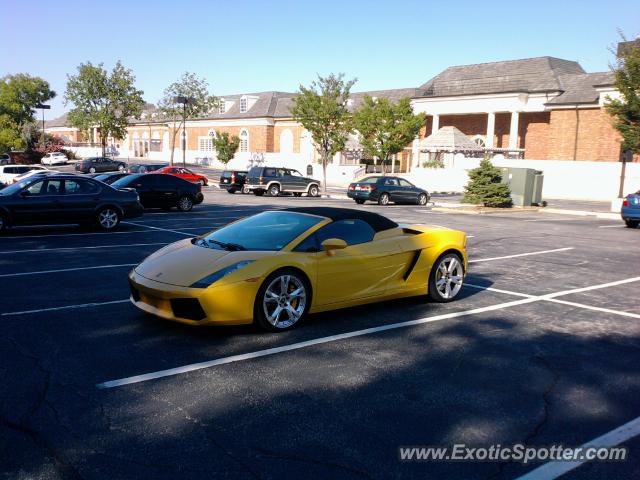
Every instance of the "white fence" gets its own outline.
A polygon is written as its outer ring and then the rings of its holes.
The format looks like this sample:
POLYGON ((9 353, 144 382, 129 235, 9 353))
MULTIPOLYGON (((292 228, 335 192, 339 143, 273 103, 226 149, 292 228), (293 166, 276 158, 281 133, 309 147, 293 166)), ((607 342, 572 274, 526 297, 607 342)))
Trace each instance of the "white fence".
MULTIPOLYGON (((618 196, 621 168, 621 162, 597 162, 579 161, 498 159, 493 160, 493 165, 505 167, 533 168, 544 173, 543 198, 603 201, 609 201, 618 196)), ((444 169, 416 169, 406 176, 412 182, 432 192, 462 192, 468 181, 468 170, 479 166, 480 159, 456 156, 452 166, 444 169)), ((640 190, 640 163, 627 163, 626 170, 624 192, 626 194, 640 190)))

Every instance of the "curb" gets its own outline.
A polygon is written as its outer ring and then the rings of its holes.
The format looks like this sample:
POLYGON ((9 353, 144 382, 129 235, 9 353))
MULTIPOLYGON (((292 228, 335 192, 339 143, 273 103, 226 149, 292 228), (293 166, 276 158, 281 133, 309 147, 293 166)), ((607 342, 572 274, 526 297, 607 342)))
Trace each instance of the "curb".
POLYGON ((611 212, 601 212, 550 208, 546 207, 538 208, 521 208, 499 209, 482 210, 478 209, 470 209, 474 205, 445 203, 439 202, 434 202, 434 211, 439 211, 452 213, 473 214, 517 213, 532 212, 575 216, 588 217, 598 219, 617 220, 621 219, 620 214, 611 212))
POLYGON ((621 220, 621 217, 619 213, 607 212, 586 211, 578 210, 572 210, 550 208, 538 209, 538 211, 544 213, 552 213, 566 215, 570 215, 588 217, 592 217, 600 219, 621 220))

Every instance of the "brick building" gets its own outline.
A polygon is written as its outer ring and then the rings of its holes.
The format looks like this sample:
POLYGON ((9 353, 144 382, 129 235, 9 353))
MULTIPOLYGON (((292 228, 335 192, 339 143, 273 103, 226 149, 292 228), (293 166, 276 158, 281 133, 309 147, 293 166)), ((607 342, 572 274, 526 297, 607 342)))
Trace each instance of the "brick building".
MULTIPOLYGON (((618 94, 613 87, 613 73, 586 73, 577 62, 550 57, 526 59, 450 67, 418 87, 353 93, 349 102, 350 108, 356 109, 365 95, 396 99, 410 97, 415 112, 424 112, 428 117, 418 139, 400 156, 405 166, 418 166, 420 140, 444 126, 455 126, 484 148, 515 152, 526 159, 554 160, 618 161, 620 156, 620 138, 603 106, 608 96, 614 97, 618 94)), ((292 119, 290 111, 295 93, 270 91, 220 96, 220 107, 203 118, 189 120, 186 124, 186 155, 188 159, 216 158, 211 139, 223 132, 239 136, 241 144, 237 157, 244 161, 256 155, 277 155, 282 162, 297 161, 298 166, 311 163, 317 158, 309 133, 292 119)), ((149 106, 140 119, 132 121, 126 139, 115 142, 121 155, 168 160, 172 145, 175 141, 175 159, 181 159, 181 131, 176 133, 173 124, 161 118, 159 112, 149 106)), ((48 123, 47 132, 78 139, 78 133, 64 127, 64 117, 48 123)), ((345 152, 334 159, 334 163, 347 164, 358 163, 360 157, 345 152)), ((357 146, 357 138, 348 143, 357 146)))

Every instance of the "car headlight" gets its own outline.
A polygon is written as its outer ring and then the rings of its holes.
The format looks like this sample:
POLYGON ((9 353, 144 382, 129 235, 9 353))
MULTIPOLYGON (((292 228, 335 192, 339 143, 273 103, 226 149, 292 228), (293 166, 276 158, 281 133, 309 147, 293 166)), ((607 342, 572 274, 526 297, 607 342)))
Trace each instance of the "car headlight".
POLYGON ((228 266, 209 275, 205 277, 190 285, 190 288, 206 288, 217 281, 230 274, 249 264, 254 262, 256 260, 245 260, 228 266))

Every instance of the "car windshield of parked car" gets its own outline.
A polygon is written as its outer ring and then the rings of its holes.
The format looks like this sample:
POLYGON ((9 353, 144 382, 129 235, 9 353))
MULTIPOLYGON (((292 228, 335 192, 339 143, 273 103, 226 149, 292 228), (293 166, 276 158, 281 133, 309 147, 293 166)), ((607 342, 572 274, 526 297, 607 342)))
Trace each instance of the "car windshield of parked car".
POLYGON ((322 217, 291 212, 279 212, 271 211, 261 213, 236 222, 195 240, 194 244, 199 246, 217 249, 232 250, 251 250, 274 251, 280 250, 308 229, 322 221, 322 217))

